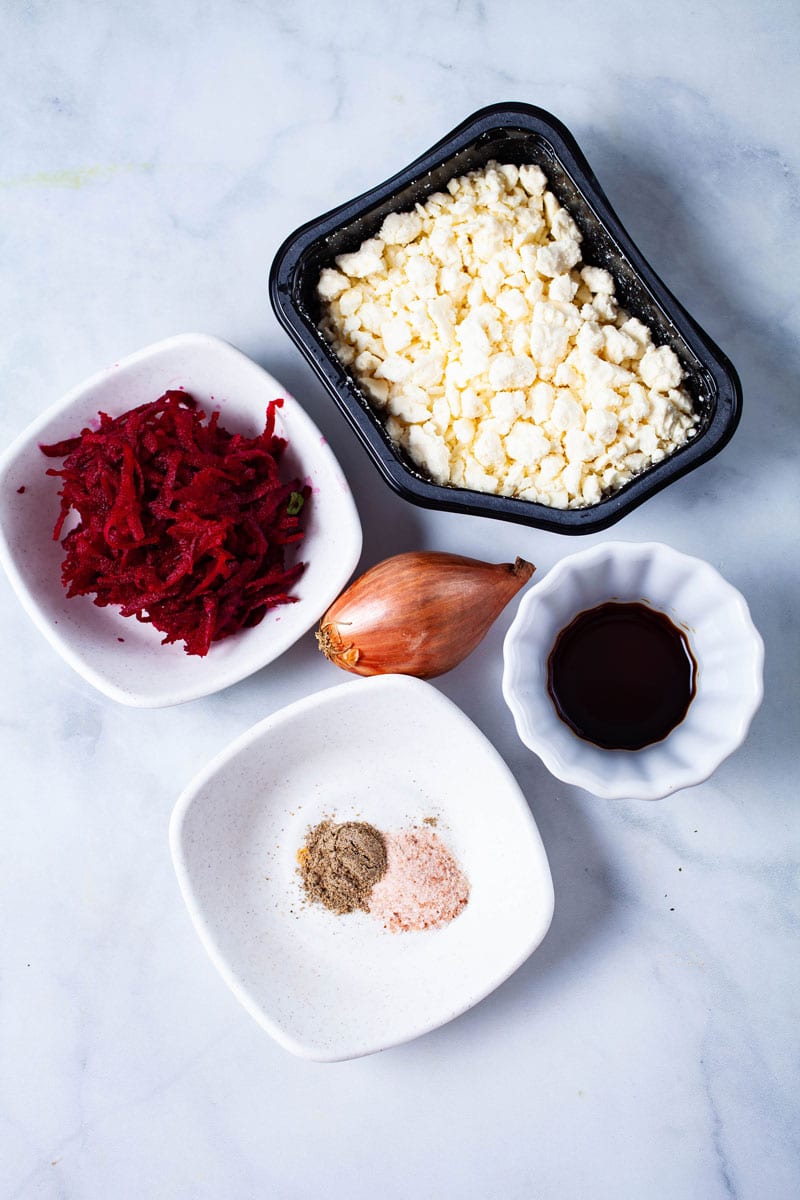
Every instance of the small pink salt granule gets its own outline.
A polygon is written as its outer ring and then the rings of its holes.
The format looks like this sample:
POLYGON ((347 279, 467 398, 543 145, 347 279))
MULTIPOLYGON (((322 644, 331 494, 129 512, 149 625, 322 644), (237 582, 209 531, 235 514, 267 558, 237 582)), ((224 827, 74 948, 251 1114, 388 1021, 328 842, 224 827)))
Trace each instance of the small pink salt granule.
POLYGON ((469 883, 452 855, 436 834, 425 828, 386 834, 387 869, 384 875, 372 888, 368 910, 391 932, 416 931, 435 928, 453 920, 466 905, 469 897, 469 883))

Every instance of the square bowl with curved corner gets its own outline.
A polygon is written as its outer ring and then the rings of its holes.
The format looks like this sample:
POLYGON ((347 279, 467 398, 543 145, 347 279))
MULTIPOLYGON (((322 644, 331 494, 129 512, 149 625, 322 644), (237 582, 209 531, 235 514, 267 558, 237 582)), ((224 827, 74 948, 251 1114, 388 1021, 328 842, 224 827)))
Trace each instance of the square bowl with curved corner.
POLYGON ((223 979, 255 1020, 289 1052, 323 1062, 355 1058, 407 1041, 448 1022, 484 998, 518 968, 544 939, 553 914, 553 886, 544 847, 522 791, 498 752, 461 710, 431 685, 409 676, 388 675, 351 681, 300 700, 252 727, 199 772, 175 804, 170 830, 172 856, 180 887, 197 933, 223 979), (436 821, 436 833, 455 856, 470 883, 469 903, 448 925, 420 932, 390 933, 366 911, 339 916, 304 898, 296 860, 309 829, 324 819, 368 821, 384 833, 436 821))
POLYGON ((302 407, 269 373, 225 341, 203 334, 184 334, 156 343, 124 359, 79 385, 43 414, 9 447, 0 461, 0 559, 21 602, 41 632, 66 662, 102 693, 123 704, 142 707, 173 705, 208 695, 236 683, 271 662, 308 631, 346 583, 359 558, 362 541, 360 520, 347 482, 329 446, 302 407), (282 396, 285 404, 276 413, 276 432, 289 440, 280 469, 305 481, 312 489, 300 554, 307 565, 293 591, 298 601, 271 610, 259 624, 213 644, 206 657, 186 655, 181 644, 161 645, 161 635, 154 627, 120 615, 116 608, 96 606, 89 595, 68 599, 61 578, 62 547, 52 536, 59 509, 59 480, 45 473, 54 463, 43 456, 38 446, 72 437, 96 420, 100 409, 113 417, 162 395, 168 389, 185 389, 205 410, 220 409, 222 426, 252 437, 263 430, 267 403, 282 396))

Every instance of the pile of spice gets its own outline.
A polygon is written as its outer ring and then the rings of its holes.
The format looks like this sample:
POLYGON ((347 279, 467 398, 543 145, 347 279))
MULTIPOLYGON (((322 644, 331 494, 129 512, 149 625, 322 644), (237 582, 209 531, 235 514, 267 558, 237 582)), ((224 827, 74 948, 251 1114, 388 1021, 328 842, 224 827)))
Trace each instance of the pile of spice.
POLYGON ((358 909, 368 911, 368 902, 373 886, 386 874, 387 854, 383 835, 369 823, 351 821, 337 824, 326 819, 310 831, 306 844, 298 853, 299 869, 308 899, 319 902, 337 914, 349 913, 358 909))
POLYGON ((64 459, 63 467, 46 471, 62 480, 60 513, 53 536, 59 540, 67 517, 74 512, 80 521, 63 539, 62 580, 69 596, 93 595, 96 606, 118 605, 123 616, 134 616, 164 633, 163 643, 183 641, 188 654, 206 656, 212 643, 260 622, 270 608, 294 601, 291 591, 305 564, 284 565, 285 547, 302 539, 299 514, 311 491, 298 480, 282 482, 277 465, 288 443, 274 433, 277 399, 267 406, 264 432, 253 438, 231 433, 220 425, 218 410, 208 417, 189 394, 171 389, 155 401, 140 405, 114 418, 100 412, 98 429, 84 428, 78 436, 40 448, 47 457, 64 459))
POLYGON ((393 933, 434 929, 450 922, 463 910, 469 899, 469 883, 452 854, 429 826, 384 834, 365 822, 336 823, 327 819, 309 830, 305 846, 298 852, 299 872, 307 897, 340 915, 360 909, 368 912, 393 933))
POLYGON ((401 831, 386 835, 387 870, 371 892, 369 910, 390 932, 413 931, 436 928, 453 920, 468 903, 469 884, 453 856, 435 832, 428 828, 401 831))

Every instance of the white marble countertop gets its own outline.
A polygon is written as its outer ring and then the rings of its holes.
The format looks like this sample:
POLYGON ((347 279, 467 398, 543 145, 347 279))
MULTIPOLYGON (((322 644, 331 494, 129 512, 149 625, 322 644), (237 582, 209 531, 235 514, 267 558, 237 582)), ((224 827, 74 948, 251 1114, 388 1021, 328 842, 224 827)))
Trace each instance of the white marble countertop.
POLYGON ((555 923, 539 952, 494 995, 456 1022, 401 1049, 334 1067, 294 1060, 258 1029, 219 979, 189 924, 170 864, 166 827, 175 796, 206 758, 263 715, 344 677, 323 661, 309 635, 271 667, 216 697, 164 711, 125 710, 97 694, 54 655, 0 580, 5 650, 0 727, 3 766, 0 892, 0 1192, 5 1197, 104 1200, 411 1196, 503 1200, 788 1200, 800 1194, 798 1099, 797 507, 798 9, 787 0, 662 6, 460 2, 284 6, 267 0, 82 5, 59 1, 3 7, 1 242, 0 440, 3 445, 74 383, 130 351, 175 332, 201 329, 227 338, 268 367, 307 407, 341 458, 365 521, 364 563, 420 545, 499 559, 522 553, 544 570, 586 543, 507 524, 417 510, 391 494, 270 313, 266 275, 277 245, 294 227, 397 170, 480 105, 515 98, 547 107, 572 129, 624 223, 662 277, 739 368, 746 398, 741 428, 724 454, 627 517, 612 536, 661 540, 711 561, 747 598, 767 644, 766 698, 746 744, 707 784, 658 804, 608 803, 556 782, 520 744, 500 696, 501 646, 509 611, 470 660, 440 683, 496 744, 524 787, 550 856, 556 891, 555 923))

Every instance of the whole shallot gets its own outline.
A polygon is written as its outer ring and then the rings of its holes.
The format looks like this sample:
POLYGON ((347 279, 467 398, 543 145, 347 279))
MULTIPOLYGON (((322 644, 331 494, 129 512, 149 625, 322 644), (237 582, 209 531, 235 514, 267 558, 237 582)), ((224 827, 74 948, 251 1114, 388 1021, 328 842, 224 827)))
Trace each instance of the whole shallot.
POLYGON ((453 669, 474 650, 505 606, 532 577, 534 565, 518 557, 514 563, 492 564, 444 552, 422 551, 396 555, 369 569, 344 591, 323 616, 316 636, 320 648, 329 660, 345 670, 364 676, 394 673, 430 678, 453 669))

